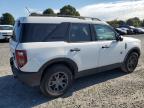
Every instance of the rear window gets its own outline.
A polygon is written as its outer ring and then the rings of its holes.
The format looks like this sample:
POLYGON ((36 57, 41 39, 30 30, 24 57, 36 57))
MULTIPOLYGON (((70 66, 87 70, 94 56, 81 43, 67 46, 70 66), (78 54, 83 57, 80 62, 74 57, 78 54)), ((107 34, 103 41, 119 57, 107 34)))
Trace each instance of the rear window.
POLYGON ((27 24, 22 24, 22 33, 21 42, 40 42, 55 41, 63 41, 67 38, 65 37, 68 26, 68 24, 67 23, 55 24, 41 24, 25 23, 27 24))

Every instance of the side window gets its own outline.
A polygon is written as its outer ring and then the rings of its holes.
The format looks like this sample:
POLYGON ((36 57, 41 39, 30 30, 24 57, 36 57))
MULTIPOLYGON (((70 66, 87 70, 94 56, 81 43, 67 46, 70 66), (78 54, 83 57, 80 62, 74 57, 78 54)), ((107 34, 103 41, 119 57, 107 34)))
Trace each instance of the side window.
POLYGON ((31 23, 29 24, 23 24, 23 29, 22 36, 23 34, 22 38, 22 42, 44 42, 59 41, 66 41, 67 39, 67 35, 66 37, 68 26, 69 28, 69 24, 67 23, 55 24, 51 23, 53 24, 47 23, 42 24, 40 23, 31 23))
POLYGON ((48 40, 57 41, 66 41, 68 37, 67 36, 67 32, 69 25, 69 23, 63 23, 59 24, 53 32, 52 31, 48 39, 48 40))
POLYGON ((22 38, 22 42, 41 42, 48 41, 51 33, 55 30, 58 25, 59 24, 46 24, 32 23, 26 23, 24 24, 23 25, 23 29, 22 33, 23 31, 22 36, 23 34, 22 38))
POLYGON ((90 28, 89 24, 79 24, 73 23, 75 24, 71 24, 70 33, 70 41, 73 42, 80 42, 91 41, 90 28))
POLYGON ((108 27, 110 26, 104 25, 94 25, 95 33, 96 31, 96 36, 97 40, 115 40, 116 39, 116 35, 115 32, 111 29, 113 28, 108 27))

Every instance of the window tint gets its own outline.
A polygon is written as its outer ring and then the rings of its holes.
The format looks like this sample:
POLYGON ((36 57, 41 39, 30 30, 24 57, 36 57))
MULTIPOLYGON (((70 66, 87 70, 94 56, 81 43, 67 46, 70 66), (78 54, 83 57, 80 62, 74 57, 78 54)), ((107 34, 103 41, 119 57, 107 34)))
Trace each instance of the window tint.
POLYGON ((22 27, 23 31, 22 29, 22 37, 21 42, 42 42, 57 41, 65 41, 66 39, 66 34, 68 27, 69 24, 68 23, 54 24, 40 24, 26 23, 28 24, 23 24, 22 27))
POLYGON ((96 31, 96 36, 97 40, 115 40, 116 39, 115 35, 116 35, 114 31, 112 30, 113 29, 106 25, 94 25, 95 33, 96 31))
POLYGON ((49 38, 50 33, 51 33, 56 29, 57 25, 58 24, 34 24, 31 23, 27 24, 23 24, 22 38, 22 42, 41 42, 47 40, 48 36, 49 38))
POLYGON ((80 42, 87 41, 91 41, 90 30, 90 28, 88 24, 71 24, 70 35, 70 41, 73 42, 80 42))
POLYGON ((49 40, 54 41, 66 41, 68 36, 67 35, 66 36, 69 25, 69 23, 61 23, 61 24, 57 26, 57 27, 54 31, 50 33, 48 40, 45 41, 51 41, 49 40))

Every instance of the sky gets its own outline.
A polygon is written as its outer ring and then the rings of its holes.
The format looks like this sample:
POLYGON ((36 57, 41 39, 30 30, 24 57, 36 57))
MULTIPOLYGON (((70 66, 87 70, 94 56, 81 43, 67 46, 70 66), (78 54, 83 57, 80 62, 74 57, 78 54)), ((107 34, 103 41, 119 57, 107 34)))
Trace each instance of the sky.
POLYGON ((23 16, 28 16, 29 14, 26 9, 25 7, 26 7, 32 12, 36 12, 40 13, 47 8, 51 8, 54 9, 55 12, 58 12, 60 8, 64 6, 64 5, 68 5, 68 4, 73 6, 80 12, 81 16, 96 17, 106 21, 111 20, 118 19, 125 20, 129 18, 136 17, 140 17, 138 18, 144 19, 144 0, 1 0, 0 3, 0 15, 1 15, 6 12, 8 12, 10 13, 16 18, 23 16))

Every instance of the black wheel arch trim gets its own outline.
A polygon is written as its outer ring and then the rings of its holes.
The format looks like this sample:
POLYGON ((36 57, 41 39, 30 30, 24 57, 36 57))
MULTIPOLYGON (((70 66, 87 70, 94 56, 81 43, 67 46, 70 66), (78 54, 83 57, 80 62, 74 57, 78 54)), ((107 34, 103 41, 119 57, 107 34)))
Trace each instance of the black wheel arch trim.
POLYGON ((136 47, 135 47, 131 49, 130 49, 126 55, 124 59, 124 63, 125 62, 130 53, 134 52, 138 52, 138 53, 140 57, 141 53, 140 48, 136 47))
MULTIPOLYGON (((64 64, 69 67, 72 71, 72 73, 74 76, 75 78, 75 75, 78 71, 78 67, 76 63, 72 60, 68 58, 57 58, 53 59, 45 63, 39 70, 39 71, 41 74, 42 75, 43 75, 44 70, 48 68, 50 66, 56 64, 60 64, 58 63, 62 64, 60 63, 64 64)), ((41 76, 41 77, 42 77, 42 76, 41 76)))

